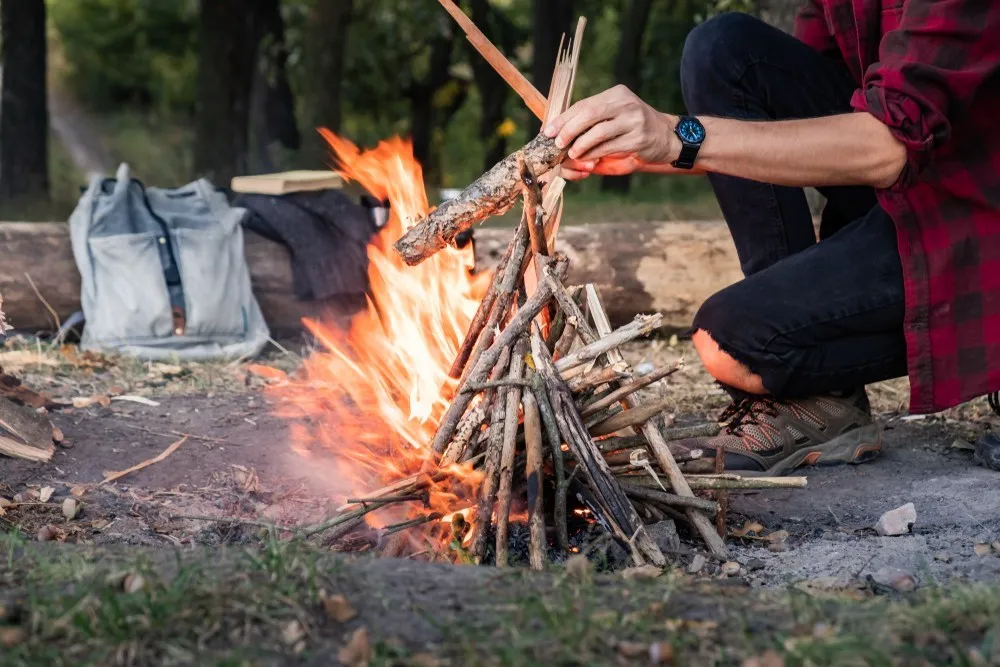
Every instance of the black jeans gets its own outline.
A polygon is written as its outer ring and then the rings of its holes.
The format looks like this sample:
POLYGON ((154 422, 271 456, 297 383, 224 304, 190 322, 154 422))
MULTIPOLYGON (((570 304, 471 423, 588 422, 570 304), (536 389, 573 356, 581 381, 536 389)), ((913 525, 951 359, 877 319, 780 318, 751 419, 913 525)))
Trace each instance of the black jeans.
MULTIPOLYGON (((819 187, 827 202, 821 218, 819 242, 803 190, 715 174, 709 177, 735 243, 745 279, 710 297, 696 315, 694 326, 709 333, 722 349, 760 375, 767 390, 778 397, 799 397, 849 389, 906 374, 906 349, 903 335, 904 297, 902 271, 893 222, 877 203, 871 187, 819 187)), ((720 15, 691 31, 682 54, 681 77, 685 101, 690 114, 760 120, 815 117, 850 112, 849 100, 857 85, 843 64, 819 54, 792 37, 752 17, 735 13, 720 15)))

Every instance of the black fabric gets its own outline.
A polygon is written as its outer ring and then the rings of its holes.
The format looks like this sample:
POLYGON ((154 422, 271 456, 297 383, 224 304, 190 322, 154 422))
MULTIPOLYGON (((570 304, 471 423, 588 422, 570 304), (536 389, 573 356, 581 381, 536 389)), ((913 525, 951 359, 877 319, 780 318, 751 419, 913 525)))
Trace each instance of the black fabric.
POLYGON ((332 297, 364 294, 367 289, 367 246, 377 231, 371 211, 372 202, 357 200, 339 190, 311 191, 276 196, 255 194, 236 194, 231 204, 249 210, 243 225, 248 229, 286 246, 291 252, 294 295, 303 300, 324 300, 332 297))
MULTIPOLYGON (((906 374, 906 348, 903 334, 904 290, 902 269, 893 222, 876 202, 873 189, 864 187, 820 188, 827 200, 818 241, 803 189, 780 187, 714 173, 709 178, 731 231, 746 278, 709 298, 695 317, 694 327, 708 332, 723 350, 761 376, 764 386, 773 396, 795 398, 844 390, 906 374)), ((741 14, 724 14, 697 27, 688 37, 681 63, 682 86, 689 113, 757 120, 803 118, 850 112, 849 99, 856 86, 843 64, 824 57, 792 37, 756 19, 741 14)))

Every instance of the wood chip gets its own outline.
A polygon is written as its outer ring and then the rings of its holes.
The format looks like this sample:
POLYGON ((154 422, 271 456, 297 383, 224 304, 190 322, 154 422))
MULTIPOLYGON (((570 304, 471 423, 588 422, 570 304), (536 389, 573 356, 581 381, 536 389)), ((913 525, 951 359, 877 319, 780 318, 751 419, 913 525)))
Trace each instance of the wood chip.
POLYGON ((327 616, 338 623, 344 623, 351 620, 357 616, 357 611, 348 601, 343 595, 335 595, 323 598, 322 603, 327 616))
POLYGON ((369 634, 366 627, 360 627, 354 632, 346 645, 339 650, 338 655, 339 661, 348 667, 367 667, 373 656, 373 651, 369 638, 369 634))

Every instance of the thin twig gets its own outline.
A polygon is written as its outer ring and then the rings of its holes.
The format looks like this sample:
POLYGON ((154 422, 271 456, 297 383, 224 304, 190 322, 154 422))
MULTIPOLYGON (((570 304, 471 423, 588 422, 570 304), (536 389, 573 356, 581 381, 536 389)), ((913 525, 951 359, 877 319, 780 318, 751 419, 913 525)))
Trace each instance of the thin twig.
POLYGON ((40 292, 30 275, 26 272, 24 274, 32 289, 38 298, 43 304, 52 316, 56 324, 56 331, 61 330, 61 321, 56 311, 40 292))
POLYGON ((168 446, 165 450, 155 457, 151 458, 124 470, 108 474, 97 486, 99 487, 114 481, 152 465, 161 462, 167 458, 190 438, 185 436, 168 446))

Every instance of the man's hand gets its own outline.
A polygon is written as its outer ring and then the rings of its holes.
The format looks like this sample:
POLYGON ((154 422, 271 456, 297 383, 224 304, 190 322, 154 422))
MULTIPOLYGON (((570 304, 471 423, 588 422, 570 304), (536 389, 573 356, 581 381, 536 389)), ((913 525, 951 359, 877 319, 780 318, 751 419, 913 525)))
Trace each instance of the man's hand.
POLYGON ((619 85, 609 90, 579 102, 548 124, 543 130, 547 137, 555 137, 557 146, 561 148, 569 146, 569 159, 563 163, 561 175, 569 180, 578 180, 591 174, 610 175, 622 175, 645 170, 662 172, 670 170, 669 165, 678 157, 681 147, 680 141, 673 132, 677 119, 657 111, 643 101, 625 86, 619 85))

